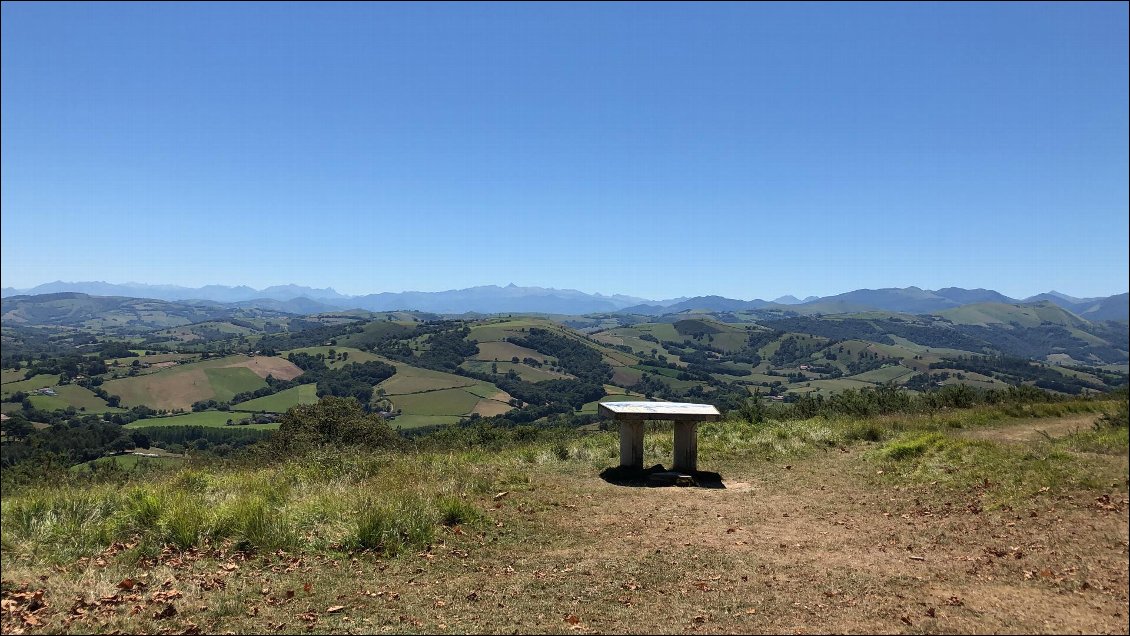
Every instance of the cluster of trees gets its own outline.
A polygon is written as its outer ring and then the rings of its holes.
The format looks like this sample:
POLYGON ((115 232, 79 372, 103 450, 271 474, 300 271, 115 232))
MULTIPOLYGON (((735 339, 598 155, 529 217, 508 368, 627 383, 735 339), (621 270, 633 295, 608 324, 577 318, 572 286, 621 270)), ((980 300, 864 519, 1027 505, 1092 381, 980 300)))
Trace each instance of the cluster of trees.
POLYGON ((57 420, 46 428, 35 428, 20 412, 3 421, 3 429, 6 439, 4 444, 0 445, 0 462, 5 469, 23 463, 61 461, 69 465, 85 462, 110 453, 127 451, 143 444, 148 447, 148 438, 141 434, 136 435, 116 424, 105 421, 94 415, 62 421, 57 420))
POLYGON ((339 397, 353 397, 366 407, 371 402, 375 385, 395 374, 396 370, 394 366, 378 361, 371 361, 362 363, 350 363, 339 368, 313 372, 316 376, 318 397, 334 396, 339 397))
POLYGON ((463 361, 478 354, 479 350, 477 342, 465 338, 470 335, 470 329, 465 325, 460 328, 447 330, 429 335, 424 341, 426 349, 419 352, 418 363, 427 368, 450 372, 458 368, 463 361))
POLYGON ((540 353, 557 358, 559 367, 585 382, 601 385, 611 380, 613 373, 611 366, 604 362, 601 354, 595 349, 576 339, 558 335, 547 330, 538 328, 531 328, 526 336, 509 339, 516 345, 536 350, 540 353))
POLYGON ((1019 384, 1023 382, 1032 382, 1040 388, 1076 395, 1088 391, 1102 391, 1107 388, 1084 379, 1063 374, 1048 366, 1032 362, 1025 359, 1007 356, 960 356, 929 365, 931 369, 954 369, 974 372, 999 379, 1010 384, 1019 384))
POLYGON ((781 340, 776 351, 770 356, 770 362, 776 366, 786 366, 809 358, 816 351, 824 346, 824 343, 818 343, 814 342, 807 344, 802 343, 799 337, 794 336, 790 336, 781 340))
POLYGON ((179 448, 194 448, 198 450, 212 450, 221 455, 227 454, 230 450, 243 447, 267 438, 272 434, 269 430, 245 428, 190 426, 178 425, 180 426, 153 426, 138 430, 148 436, 151 444, 158 445, 172 452, 180 452, 179 448))
POLYGON ((1031 386, 1011 386, 1004 389, 982 389, 962 384, 953 384, 923 393, 914 395, 902 388, 891 385, 857 390, 849 389, 826 396, 819 394, 803 394, 794 400, 790 409, 775 414, 778 419, 805 419, 817 416, 832 417, 838 416, 867 417, 899 413, 930 412, 945 408, 965 408, 986 404, 1015 404, 1056 401, 1055 395, 1031 386))
POLYGON ((61 383, 66 383, 81 375, 89 376, 106 373, 108 368, 103 359, 97 356, 87 356, 74 354, 60 356, 46 357, 32 361, 27 368, 24 378, 28 379, 41 374, 51 375, 59 374, 61 383))

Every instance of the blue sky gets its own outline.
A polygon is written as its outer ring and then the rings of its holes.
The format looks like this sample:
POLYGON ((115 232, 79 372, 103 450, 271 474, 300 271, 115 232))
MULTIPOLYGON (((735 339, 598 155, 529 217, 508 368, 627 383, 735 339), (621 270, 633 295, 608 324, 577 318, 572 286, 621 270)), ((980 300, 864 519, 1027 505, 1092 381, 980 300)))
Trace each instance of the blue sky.
POLYGON ((1126 292, 1128 283, 1128 4, 665 4, 595 5, 431 4, 4 4, 2 9, 1 274, 3 286, 26 287, 58 279, 156 283, 332 286, 345 293, 448 289, 509 282, 660 298, 708 293, 743 298, 832 294, 868 286, 989 287, 1018 298, 1052 289, 1084 297, 1126 292))

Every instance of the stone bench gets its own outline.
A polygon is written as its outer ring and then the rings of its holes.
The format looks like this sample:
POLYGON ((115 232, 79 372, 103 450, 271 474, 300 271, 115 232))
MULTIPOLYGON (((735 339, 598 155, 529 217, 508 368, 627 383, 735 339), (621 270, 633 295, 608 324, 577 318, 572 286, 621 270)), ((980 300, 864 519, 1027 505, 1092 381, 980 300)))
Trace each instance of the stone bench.
POLYGON ((697 472, 697 424, 704 421, 718 421, 722 415, 714 406, 706 404, 663 402, 630 401, 626 402, 604 402, 599 404, 598 410, 600 414, 616 420, 620 423, 620 437, 621 467, 630 469, 643 470, 643 460, 644 422, 648 420, 668 420, 674 422, 674 471, 697 472))

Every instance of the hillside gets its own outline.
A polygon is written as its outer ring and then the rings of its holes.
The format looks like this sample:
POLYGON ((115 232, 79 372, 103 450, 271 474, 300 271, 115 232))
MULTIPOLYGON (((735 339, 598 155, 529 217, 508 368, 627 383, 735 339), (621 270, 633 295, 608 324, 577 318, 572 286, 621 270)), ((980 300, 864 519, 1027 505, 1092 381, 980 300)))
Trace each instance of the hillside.
MULTIPOLYGON (((1068 402, 952 410, 939 415, 725 422, 702 425, 699 448, 702 487, 648 488, 614 470, 619 444, 614 432, 578 433, 468 447, 464 438, 414 450, 326 447, 272 461, 120 460, 45 483, 3 488, 4 633, 172 632, 473 633, 644 632, 648 633, 917 632, 1118 632, 1126 626, 1127 429, 1090 427, 1112 403, 1068 402)), ((645 436, 646 464, 670 462, 671 429, 659 426, 645 436)))
POLYGON ((11 296, 0 301, 0 314, 5 325, 52 326, 97 329, 108 331, 136 331, 180 326, 212 320, 246 320, 266 318, 287 318, 290 314, 281 311, 266 309, 233 307, 211 302, 175 302, 138 298, 93 296, 77 293, 65 292, 32 296, 11 296))
POLYGON ((114 284, 99 282, 66 283, 59 281, 27 289, 3 288, 3 297, 66 293, 155 299, 195 304, 215 302, 238 308, 261 309, 307 315, 342 310, 358 310, 375 312, 410 311, 471 317, 502 313, 574 315, 612 313, 658 316, 694 311, 717 312, 784 312, 788 315, 806 315, 882 311, 918 314, 938 312, 970 304, 987 303, 1014 304, 1047 301, 1090 320, 1130 320, 1126 293, 1108 297, 1078 298, 1053 291, 1018 300, 990 289, 944 288, 932 291, 914 287, 857 290, 823 297, 807 296, 803 301, 789 294, 771 302, 759 299, 743 300, 714 295, 652 300, 621 294, 586 293, 576 290, 511 285, 488 285, 435 292, 386 292, 354 296, 342 295, 331 288, 317 289, 294 285, 283 285, 257 290, 245 286, 229 287, 219 285, 191 288, 164 285, 114 284))

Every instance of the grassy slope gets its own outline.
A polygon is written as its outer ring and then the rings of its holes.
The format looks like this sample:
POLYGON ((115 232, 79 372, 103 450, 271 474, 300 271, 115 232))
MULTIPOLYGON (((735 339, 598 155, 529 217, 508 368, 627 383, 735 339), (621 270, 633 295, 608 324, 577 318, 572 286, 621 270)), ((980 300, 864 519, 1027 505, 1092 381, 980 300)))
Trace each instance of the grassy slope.
POLYGON ((311 383, 293 387, 272 395, 254 399, 234 405, 232 410, 257 412, 262 411, 281 413, 300 404, 310 404, 318 402, 316 385, 311 383))
POLYGON ((63 409, 73 407, 83 412, 90 413, 121 412, 125 409, 111 407, 101 398, 96 395, 87 388, 73 384, 53 387, 57 396, 36 395, 29 398, 36 409, 50 410, 63 409))
MULTIPOLYGON (((726 489, 654 489, 617 486, 596 476, 618 456, 616 435, 604 433, 489 452, 479 450, 401 455, 329 452, 261 468, 171 471, 128 484, 56 485, 3 494, 3 539, 6 591, 24 582, 46 593, 33 632, 183 631, 193 625, 206 632, 481 632, 558 633, 571 631, 771 633, 796 632, 1123 632, 1127 597, 1126 433, 1090 433, 1093 405, 1040 406, 1010 413, 986 408, 927 417, 794 422, 757 426, 736 422, 702 426, 700 464, 723 475, 726 489), (160 554, 161 541, 201 541, 203 536, 270 547, 251 557, 234 551, 160 554), (348 549, 364 536, 402 536, 398 556, 348 549), (116 539, 139 545, 86 562, 116 539), (75 597, 96 605, 69 619, 75 597), (147 584, 127 592, 116 587, 126 577, 147 584), (170 602, 177 611, 172 618, 156 618, 170 602)), ((670 461, 670 430, 654 430, 645 440, 646 461, 670 461)), ((17 624, 18 606, 4 617, 5 633, 17 624)))
POLYGON ((5 383, 0 390, 0 394, 6 396, 20 391, 29 392, 33 391, 37 389, 51 387, 56 385, 60 379, 59 375, 51 374, 40 374, 29 379, 5 383))
MULTIPOLYGON (((155 408, 189 408, 195 401, 211 399, 227 400, 237 393, 267 386, 265 381, 248 368, 231 366, 235 364, 250 364, 254 359, 237 355, 170 367, 150 374, 107 381, 103 386, 110 394, 119 395, 126 406, 142 404, 155 408)), ((267 360, 261 357, 256 360, 267 360)))

